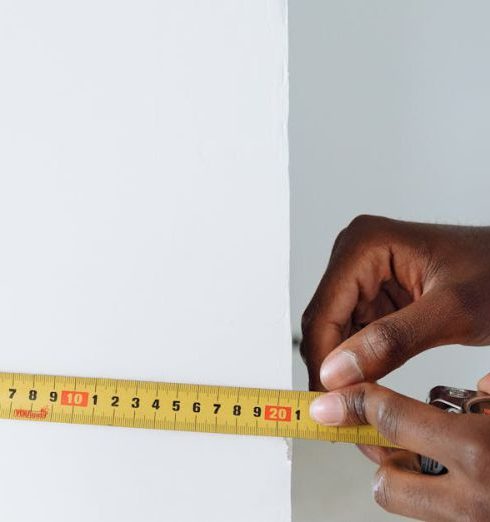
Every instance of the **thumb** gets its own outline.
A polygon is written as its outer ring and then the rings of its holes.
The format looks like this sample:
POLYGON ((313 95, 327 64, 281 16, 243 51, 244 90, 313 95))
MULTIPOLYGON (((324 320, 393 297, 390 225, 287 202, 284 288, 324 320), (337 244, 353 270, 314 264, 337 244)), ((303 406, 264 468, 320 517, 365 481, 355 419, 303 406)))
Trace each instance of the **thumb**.
POLYGON ((410 358, 428 348, 457 341, 461 337, 460 332, 465 330, 463 315, 455 304, 454 292, 434 289, 425 294, 415 302, 370 324, 342 343, 325 358, 320 368, 320 379, 325 388, 329 390, 364 381, 375 381, 400 366, 410 358))
POLYGON ((478 390, 484 393, 490 394, 490 374, 487 374, 486 376, 481 379, 478 383, 478 390))

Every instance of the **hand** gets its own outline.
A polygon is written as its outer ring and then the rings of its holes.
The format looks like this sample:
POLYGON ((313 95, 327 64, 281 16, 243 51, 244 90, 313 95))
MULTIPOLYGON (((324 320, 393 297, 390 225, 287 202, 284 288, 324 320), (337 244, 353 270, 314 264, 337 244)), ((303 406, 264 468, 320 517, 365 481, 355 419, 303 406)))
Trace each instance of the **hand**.
MULTIPOLYGON (((350 386, 322 395, 312 403, 311 414, 314 419, 324 424, 335 425, 355 425, 368 423, 375 426, 385 437, 407 450, 392 450, 368 447, 363 450, 371 459, 380 465, 375 477, 373 489, 375 500, 387 511, 430 522, 488 522, 490 518, 490 416, 474 414, 451 414, 398 394, 376 384, 364 383, 350 386), (420 460, 417 454, 427 455, 448 467, 448 473, 440 476, 423 475, 420 471, 420 460)), ((480 390, 490 394, 490 373, 479 385, 480 390)))
POLYGON ((486 345, 490 339, 490 228, 449 226, 409 223, 379 217, 359 216, 337 237, 328 267, 312 300, 304 313, 301 352, 309 370, 310 388, 315 390, 332 389, 360 382, 377 380, 425 349, 445 344, 486 345))

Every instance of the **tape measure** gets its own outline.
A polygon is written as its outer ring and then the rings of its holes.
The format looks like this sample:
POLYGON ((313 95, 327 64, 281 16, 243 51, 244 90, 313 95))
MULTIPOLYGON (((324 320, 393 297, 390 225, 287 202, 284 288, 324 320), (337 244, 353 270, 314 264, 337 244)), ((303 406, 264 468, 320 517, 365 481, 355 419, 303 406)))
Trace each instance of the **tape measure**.
POLYGON ((309 404, 321 393, 297 391, 154 382, 97 378, 88 378, 16 373, 0 373, 0 419, 136 428, 244 435, 297 438, 392 447, 395 446, 370 426, 340 427, 320 426, 309 417, 309 404))

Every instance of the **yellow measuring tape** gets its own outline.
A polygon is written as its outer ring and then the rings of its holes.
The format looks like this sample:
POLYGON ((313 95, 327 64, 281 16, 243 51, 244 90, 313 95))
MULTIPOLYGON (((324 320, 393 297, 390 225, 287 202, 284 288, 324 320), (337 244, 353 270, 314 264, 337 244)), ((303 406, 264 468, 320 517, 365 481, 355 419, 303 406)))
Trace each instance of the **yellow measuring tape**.
POLYGON ((0 418, 5 419, 106 426, 245 435, 297 438, 382 446, 394 446, 371 426, 341 427, 320 426, 309 417, 309 404, 320 394, 313 392, 154 382, 25 374, 19 373, 0 373, 0 418))

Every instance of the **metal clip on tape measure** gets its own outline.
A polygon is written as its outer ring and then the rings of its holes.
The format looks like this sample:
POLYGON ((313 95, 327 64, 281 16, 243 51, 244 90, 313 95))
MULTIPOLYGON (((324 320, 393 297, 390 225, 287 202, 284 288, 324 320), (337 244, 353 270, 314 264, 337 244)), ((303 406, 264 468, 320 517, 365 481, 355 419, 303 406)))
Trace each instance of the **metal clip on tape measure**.
MULTIPOLYGON (((463 414, 467 413, 486 414, 490 414, 490 396, 475 391, 444 386, 437 386, 431 390, 428 399, 428 403, 450 413, 463 414)), ((428 457, 421 456, 421 469, 423 473, 434 475, 446 474, 447 470, 443 465, 428 457)))

